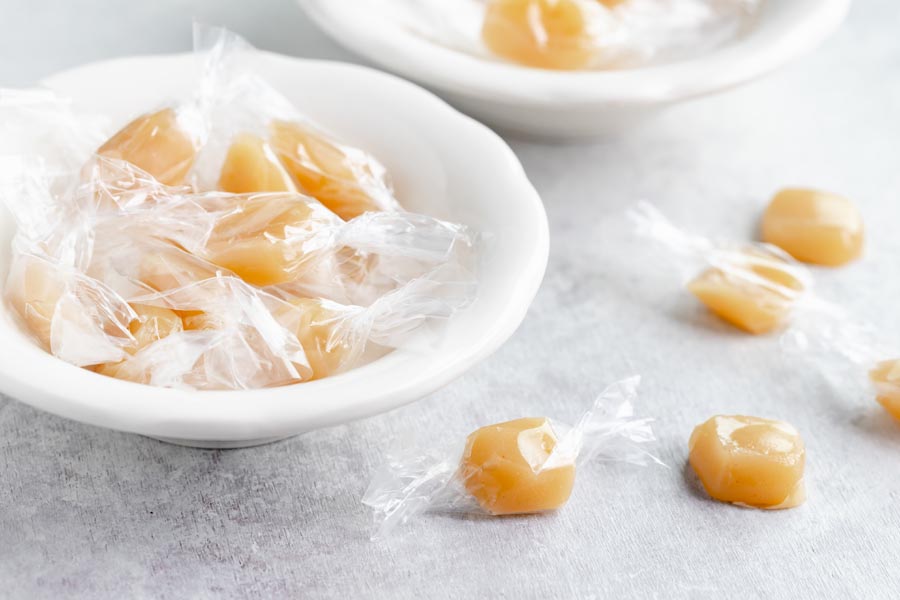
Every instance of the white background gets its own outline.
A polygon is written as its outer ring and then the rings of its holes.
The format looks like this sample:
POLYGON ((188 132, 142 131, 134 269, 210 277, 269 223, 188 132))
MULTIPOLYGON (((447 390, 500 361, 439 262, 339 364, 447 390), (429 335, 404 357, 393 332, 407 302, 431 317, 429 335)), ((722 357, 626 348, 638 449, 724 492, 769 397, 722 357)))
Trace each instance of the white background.
MULTIPOLYGON (((869 226, 868 258, 841 270, 816 272, 819 292, 880 327, 888 341, 900 335, 900 33, 900 9, 893 0, 858 0, 846 26, 821 49, 762 82, 676 109, 621 138, 575 147, 509 140, 544 199, 551 223, 552 249, 546 280, 523 327, 500 352, 445 389, 404 410, 265 447, 236 451, 198 451, 67 422, 0 396, 0 597, 424 597, 895 598, 900 588, 900 426, 889 419, 860 384, 845 378, 829 384, 821 372, 841 367, 834 358, 785 356, 774 338, 749 338, 712 321, 681 289, 680 275, 652 261, 623 225, 622 212, 638 198, 653 200, 674 220, 698 232, 736 239, 751 238, 770 193, 786 184, 814 185, 849 195, 860 205, 869 226), (658 417, 659 455, 671 469, 591 466, 581 470, 574 497, 558 515, 503 519, 425 517, 383 545, 368 542, 370 515, 359 501, 371 472, 395 436, 415 431, 421 439, 455 440, 484 423, 528 415, 573 419, 606 382, 634 373, 645 377, 640 411, 658 417), (798 510, 762 513, 708 501, 685 464, 687 438, 693 426, 716 413, 745 413, 788 420, 801 430, 807 442, 810 501, 798 510)), ((25 86, 57 70, 110 56, 188 50, 191 17, 230 27, 260 47, 294 55, 357 61, 318 32, 291 2, 164 0, 150 2, 3 0, 0 4, 0 85, 25 86)))

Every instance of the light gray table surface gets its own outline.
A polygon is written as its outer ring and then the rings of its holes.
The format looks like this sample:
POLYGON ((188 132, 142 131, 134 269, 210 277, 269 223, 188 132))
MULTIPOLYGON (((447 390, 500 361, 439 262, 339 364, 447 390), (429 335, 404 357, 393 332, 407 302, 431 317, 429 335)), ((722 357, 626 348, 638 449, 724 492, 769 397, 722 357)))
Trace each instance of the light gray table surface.
MULTIPOLYGON (((552 249, 545 282, 520 330, 499 352, 439 392, 398 411, 263 447, 233 451, 200 451, 70 422, 0 396, 0 598, 246 597, 771 598, 897 598, 900 590, 900 425, 891 421, 860 386, 828 384, 821 373, 824 363, 784 355, 773 338, 748 338, 717 324, 681 291, 679 276, 649 263, 622 223, 622 212, 638 198, 652 199, 674 220, 700 232, 738 239, 752 237, 763 205, 776 187, 801 183, 846 193, 858 202, 869 224, 867 259, 841 270, 816 272, 818 291, 894 337, 900 334, 900 234, 900 9, 893 0, 858 0, 845 27, 816 52, 758 83, 680 107, 620 138, 568 147, 508 139, 544 200, 551 225, 552 249), (525 415, 577 416, 603 384, 634 372, 644 377, 640 411, 658 418, 658 453, 670 469, 591 465, 582 470, 574 496, 564 511, 543 517, 498 520, 427 516, 385 543, 369 542, 370 515, 359 498, 393 438, 411 431, 442 440, 456 439, 482 424, 525 415), (746 413, 785 419, 800 428, 808 446, 809 502, 796 510, 763 513, 708 501, 684 466, 691 427, 716 413, 746 413)), ((0 0, 0 85, 24 86, 60 69, 109 56, 187 50, 191 16, 230 27, 263 48, 299 56, 358 61, 314 28, 291 1, 159 0, 151 2, 0 0)))

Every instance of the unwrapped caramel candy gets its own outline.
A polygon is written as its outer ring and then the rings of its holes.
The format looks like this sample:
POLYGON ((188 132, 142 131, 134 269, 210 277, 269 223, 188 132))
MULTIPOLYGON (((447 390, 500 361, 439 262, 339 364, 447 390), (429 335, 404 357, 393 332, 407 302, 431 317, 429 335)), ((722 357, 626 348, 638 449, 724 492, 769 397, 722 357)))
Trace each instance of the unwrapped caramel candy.
POLYGON ((544 468, 559 440, 547 418, 523 418, 481 428, 469 435, 460 466, 460 476, 467 490, 484 510, 495 515, 534 513, 558 509, 566 503, 573 489, 575 477, 575 464, 570 461, 544 468))
POLYGON ((784 422, 748 416, 715 416, 694 429, 689 442, 689 461, 710 497, 720 501, 767 509, 793 508, 805 502, 805 490, 803 482, 805 451, 803 441, 795 428, 784 422))
POLYGON ((762 240, 779 247, 800 261, 829 266, 839 266, 858 258, 862 253, 864 241, 864 227, 861 215, 855 205, 843 196, 810 189, 783 189, 774 196, 764 214, 762 225, 762 240))

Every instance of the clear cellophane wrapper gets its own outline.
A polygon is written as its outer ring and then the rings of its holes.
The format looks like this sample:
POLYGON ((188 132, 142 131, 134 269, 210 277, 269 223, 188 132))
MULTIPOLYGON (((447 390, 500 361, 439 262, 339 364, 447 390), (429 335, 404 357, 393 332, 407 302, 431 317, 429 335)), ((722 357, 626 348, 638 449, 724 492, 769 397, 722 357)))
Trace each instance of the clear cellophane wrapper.
MULTIPOLYGON (((115 377, 160 386, 202 389, 244 389, 293 383, 335 374, 356 365, 369 345, 387 348, 421 346, 424 331, 436 341, 443 322, 470 303, 476 291, 475 236, 463 226, 400 210, 385 179, 379 179, 392 202, 345 220, 299 189, 262 193, 227 193, 204 181, 202 156, 229 142, 216 127, 227 121, 226 108, 211 99, 220 90, 226 99, 230 80, 243 87, 242 76, 230 63, 253 50, 227 32, 200 28, 198 36, 212 36, 217 42, 204 50, 205 72, 190 99, 137 119, 104 143, 103 119, 76 114, 65 101, 43 90, 2 93, 0 123, 15 123, 24 142, 0 157, 0 196, 16 220, 12 263, 4 290, 7 301, 39 344, 63 360, 115 377), (170 155, 155 153, 123 133, 150 130, 176 150, 170 155)), ((240 110, 268 114, 267 93, 252 97, 240 110)), ((368 156, 321 133, 331 147, 368 156)), ((289 117, 308 124, 297 112, 289 117)), ((255 79, 253 89, 268 89, 255 79)))
MULTIPOLYGON (((489 516, 495 515, 474 494, 480 493, 472 483, 481 476, 477 469, 464 461, 464 444, 430 445, 427 449, 404 440, 389 452, 382 467, 375 472, 362 501, 373 510, 375 524, 372 539, 383 538, 424 513, 464 513, 489 516)), ((542 458, 530 463, 534 474, 565 468, 577 469, 578 477, 588 477, 587 463, 604 461, 629 463, 635 465, 664 464, 647 449, 655 439, 651 426, 652 419, 636 416, 634 405, 637 399, 640 378, 635 376, 610 385, 598 396, 589 410, 573 425, 549 421, 556 444, 545 458, 540 448, 530 446, 543 443, 544 438, 528 435, 535 430, 526 430, 519 435, 518 449, 524 455, 533 454, 542 458)), ((489 459, 483 464, 490 464, 494 459, 489 459)))
MULTIPOLYGON (((667 62, 702 54, 741 34, 752 21, 760 4, 759 0, 627 0, 610 6, 598 0, 563 0, 582 13, 587 34, 576 42, 580 47, 565 50, 589 53, 591 57, 583 69, 618 69, 635 67, 654 62, 667 62)), ((512 3, 508 0, 377 0, 378 9, 381 14, 416 34, 453 49, 487 59, 498 59, 483 42, 482 31, 491 4, 512 3)), ((548 39, 539 19, 531 19, 528 37, 539 42, 548 39)), ((533 0, 532 14, 537 14, 539 4, 551 12, 559 0, 533 0)), ((512 30, 509 35, 523 35, 512 30)))
POLYGON ((813 288, 814 279, 811 270, 774 245, 755 242, 736 243, 714 240, 682 231, 670 222, 651 204, 642 201, 627 214, 638 236, 655 242, 658 251, 652 259, 658 269, 674 267, 688 286, 704 273, 716 272, 718 278, 758 305, 782 315, 773 333, 777 337, 780 349, 786 356, 808 361, 835 389, 855 391, 869 388, 869 373, 877 364, 898 355, 880 332, 867 322, 857 318, 841 306, 816 294, 813 288))

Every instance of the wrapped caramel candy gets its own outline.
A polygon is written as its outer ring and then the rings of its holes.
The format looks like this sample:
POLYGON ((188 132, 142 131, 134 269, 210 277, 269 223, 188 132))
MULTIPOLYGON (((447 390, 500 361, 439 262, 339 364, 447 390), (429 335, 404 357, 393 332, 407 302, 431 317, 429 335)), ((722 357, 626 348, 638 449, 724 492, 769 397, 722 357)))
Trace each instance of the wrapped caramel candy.
POLYGON ((296 187, 291 176, 267 142, 258 136, 248 133, 241 133, 233 139, 223 164, 218 184, 219 189, 227 192, 240 193, 269 192, 297 192, 296 187))
POLYGON ((425 512, 467 512, 494 515, 539 513, 559 509, 566 504, 574 487, 577 472, 585 470, 585 464, 596 458, 642 465, 659 461, 644 448, 655 439, 650 426, 651 419, 634 417, 633 403, 637 396, 638 376, 608 386, 574 427, 569 427, 544 418, 523 418, 482 427, 467 436, 462 451, 443 451, 438 448, 412 448, 407 445, 390 456, 385 467, 375 474, 362 501, 375 511, 376 537, 390 533, 394 528, 425 512))
POLYGON ((820 311, 824 316, 826 304, 817 302, 811 294, 812 280, 808 272, 786 254, 773 246, 749 243, 740 244, 718 243, 682 232, 669 223, 655 208, 645 202, 628 213, 639 235, 659 243, 672 260, 700 273, 692 275, 686 286, 711 312, 726 322, 748 333, 763 334, 785 328, 791 323, 798 306, 807 312, 820 311))
POLYGON ((340 218, 349 220, 370 211, 395 211, 401 208, 393 193, 386 168, 369 152, 334 135, 299 111, 271 85, 246 68, 244 58, 254 51, 245 42, 226 32, 201 26, 195 33, 198 48, 209 55, 206 68, 208 75, 201 84, 200 111, 208 124, 209 132, 190 177, 201 190, 215 187, 223 191, 239 193, 299 191, 316 199, 340 218))
POLYGON ((270 124, 271 144, 298 183, 301 190, 315 198, 343 219, 348 220, 370 211, 398 210, 399 205, 392 195, 386 176, 386 169, 371 155, 359 149, 340 143, 326 134, 298 121, 275 120, 270 124))
POLYGON ((876 389, 876 394, 877 400, 886 411, 896 419, 900 420, 900 359, 880 361, 870 372, 870 378, 876 389))
POLYGON ((300 114, 269 85, 239 67, 246 44, 223 30, 211 30, 215 42, 206 48, 204 71, 190 100, 137 117, 104 142, 97 132, 85 133, 82 125, 96 121, 73 113, 64 102, 50 102, 45 94, 24 94, 0 105, 4 120, 34 124, 35 136, 24 155, 0 156, 0 197, 17 220, 12 260, 5 297, 25 329, 40 346, 57 357, 100 374, 137 383, 189 389, 247 389, 290 384, 335 375, 391 348, 427 345, 438 333, 440 323, 465 307, 475 296, 473 237, 461 226, 399 210, 381 164, 365 152, 340 143, 300 114))
POLYGON ((98 148, 97 154, 104 157, 123 160, 136 166, 146 172, 165 185, 178 185, 183 184, 195 160, 198 142, 193 139, 191 133, 179 119, 178 112, 170 107, 140 116, 129 123, 98 148))
POLYGON ((109 287, 67 266, 61 265, 45 257, 29 254, 20 254, 14 256, 5 285, 5 295, 8 303, 43 348, 66 361, 79 366, 87 366, 116 361, 124 357, 127 349, 136 342, 129 325, 138 317, 131 307, 109 287))
POLYGON ((489 0, 487 6, 481 33, 484 43, 495 54, 511 61, 533 67, 563 70, 585 69, 589 66, 596 51, 596 45, 588 23, 589 17, 578 0, 489 0))

